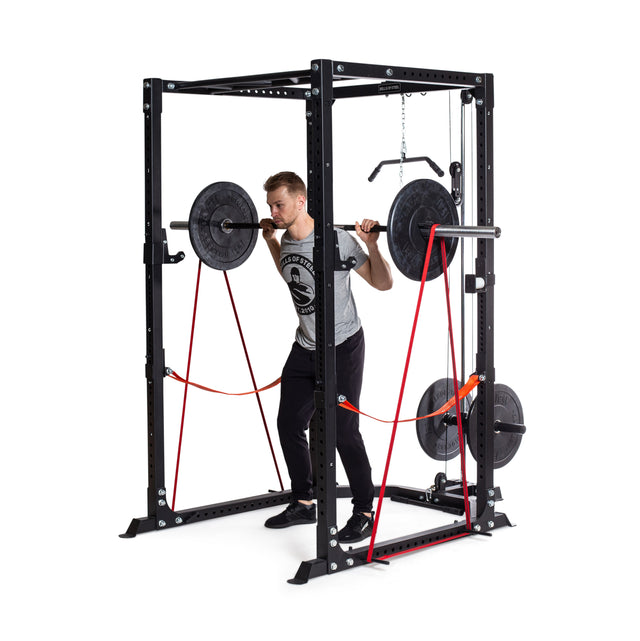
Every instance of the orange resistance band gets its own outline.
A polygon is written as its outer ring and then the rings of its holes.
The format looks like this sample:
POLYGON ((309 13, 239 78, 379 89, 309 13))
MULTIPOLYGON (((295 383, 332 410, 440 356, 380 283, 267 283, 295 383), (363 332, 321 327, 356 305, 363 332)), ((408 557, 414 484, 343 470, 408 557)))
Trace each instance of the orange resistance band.
MULTIPOLYGON (((397 423, 411 422, 428 418, 443 414, 456 405, 456 400, 455 395, 437 410, 425 416, 408 419, 398 420, 397 423)), ((459 398, 461 399, 467 396, 480 382, 479 376, 475 374, 470 376, 467 382, 459 391, 459 398)), ((347 400, 339 404, 340 407, 367 417, 380 422, 390 424, 396 422, 392 420, 383 420, 372 416, 360 411, 347 400)))
POLYGON ((172 370, 167 369, 167 376, 179 382, 190 385, 209 392, 232 396, 238 396, 255 394, 272 388, 276 386, 280 383, 281 379, 279 378, 268 385, 259 389, 246 392, 236 393, 231 393, 212 389, 196 383, 194 383, 183 378, 172 370))
MULTIPOLYGON (((279 378, 268 385, 256 390, 238 393, 231 393, 212 389, 185 379, 171 369, 167 369, 167 376, 177 381, 209 392, 226 395, 235 396, 249 395, 259 393, 277 386, 282 380, 279 378)), ((425 416, 408 419, 399 419, 397 423, 411 422, 428 418, 443 414, 455 405, 455 395, 437 410, 425 416)), ((465 398, 480 382, 478 375, 473 374, 459 391, 459 399, 465 398)), ((361 411, 350 403, 347 399, 338 405, 343 408, 379 422, 391 424, 394 420, 385 420, 374 417, 361 411)))

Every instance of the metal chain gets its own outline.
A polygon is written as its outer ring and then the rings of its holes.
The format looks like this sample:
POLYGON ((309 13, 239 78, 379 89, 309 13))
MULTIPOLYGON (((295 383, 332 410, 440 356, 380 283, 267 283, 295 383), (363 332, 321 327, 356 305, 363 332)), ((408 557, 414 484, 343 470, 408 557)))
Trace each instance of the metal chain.
POLYGON ((399 173, 399 177, 400 185, 402 188, 403 182, 403 169, 404 171, 403 162, 406 157, 407 148, 406 145, 406 131, 405 94, 401 94, 401 130, 402 134, 400 154, 399 173))

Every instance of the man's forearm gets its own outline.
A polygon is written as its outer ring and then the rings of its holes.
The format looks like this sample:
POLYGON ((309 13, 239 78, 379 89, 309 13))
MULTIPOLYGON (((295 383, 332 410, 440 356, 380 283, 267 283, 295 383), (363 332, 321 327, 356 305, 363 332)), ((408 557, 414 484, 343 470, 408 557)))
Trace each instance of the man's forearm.
POLYGON ((376 243, 368 247, 369 255, 371 283, 376 289, 383 290, 387 290, 391 288, 393 284, 393 279, 390 267, 382 255, 376 243))

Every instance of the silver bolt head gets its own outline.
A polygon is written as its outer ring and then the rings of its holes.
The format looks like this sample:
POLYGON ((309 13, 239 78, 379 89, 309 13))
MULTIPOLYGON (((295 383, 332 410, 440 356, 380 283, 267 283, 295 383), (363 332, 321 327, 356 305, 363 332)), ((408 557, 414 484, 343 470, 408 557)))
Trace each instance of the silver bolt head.
POLYGON ((318 88, 313 88, 312 90, 312 94, 315 96, 319 95, 320 92, 318 88))
POLYGON ((150 104, 148 103, 144 103, 143 107, 145 111, 148 111, 150 108, 150 104))
POLYGON ((354 560, 352 558, 348 558, 346 561, 347 566, 351 567, 352 566, 354 565, 354 560))
POLYGON ((493 489, 489 489, 488 492, 488 496, 493 497, 495 495, 495 491, 493 489))
POLYGON ((337 532, 337 528, 335 527, 331 527, 329 531, 329 532, 332 536, 336 534, 337 532))
POLYGON ((394 76, 393 75, 393 69, 389 68, 385 72, 388 77, 394 76))
POLYGON ((163 499, 159 499, 158 501, 158 505, 160 506, 164 506, 166 505, 166 501, 163 499))
POLYGON ((172 90, 175 89, 175 83, 171 83, 173 82, 167 84, 168 89, 172 90))
POLYGON ((330 542, 330 546, 332 547, 336 547, 337 545, 337 541, 335 539, 331 539, 330 542))
POLYGON ((337 71, 341 73, 344 72, 344 65, 340 64, 337 67, 337 71))
POLYGON ((175 522, 178 526, 179 525, 183 523, 183 521, 182 517, 176 517, 175 522))
POLYGON ((495 503, 495 501, 493 500, 488 500, 487 502, 487 506, 490 507, 494 507, 495 503))
POLYGON ((332 571, 336 571, 338 568, 337 564, 335 562, 330 564, 330 568, 332 571))
POLYGON ((158 523, 158 525, 161 529, 162 528, 166 526, 166 522, 164 520, 160 520, 158 523))
POLYGON ((166 490, 164 489, 159 489, 158 491, 158 495, 161 496, 165 496, 166 494, 166 490))
POLYGON ((477 524, 473 526, 474 531, 479 532, 481 531, 481 526, 478 524, 477 524))
POLYGON ((315 62, 312 66, 312 70, 314 71, 318 71, 319 69, 319 65, 316 63, 315 62))
POLYGON ((487 524, 489 528, 493 528, 494 526, 494 522, 489 520, 487 524))

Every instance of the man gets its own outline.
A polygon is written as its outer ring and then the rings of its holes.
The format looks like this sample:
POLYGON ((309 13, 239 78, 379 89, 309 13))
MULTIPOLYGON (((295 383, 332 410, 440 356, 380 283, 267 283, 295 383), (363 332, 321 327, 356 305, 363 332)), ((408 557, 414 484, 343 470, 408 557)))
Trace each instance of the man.
MULTIPOLYGON (((305 432, 314 411, 315 363, 315 287, 313 261, 314 219, 306 212, 306 188, 302 179, 292 172, 281 172, 269 178, 264 185, 272 218, 260 221, 265 240, 280 274, 289 285, 299 320, 296 339, 282 373, 278 428, 281 444, 291 481, 291 503, 283 512, 267 520, 265 526, 271 528, 282 528, 300 524, 316 522, 316 508, 313 502, 313 484, 309 448, 305 432), (277 240, 274 227, 285 230, 281 243, 277 240)), ((353 514, 339 534, 339 540, 346 543, 360 541, 370 536, 373 528, 373 504, 374 492, 369 461, 360 432, 357 414, 339 409, 337 415, 337 448, 347 475, 352 492, 353 514)), ((357 406, 361 389, 364 361, 364 337, 351 291, 349 271, 340 271, 335 273, 335 331, 337 383, 339 392, 357 406)), ((356 233, 367 247, 368 256, 353 237, 343 230, 337 230, 341 257, 356 257, 355 271, 377 290, 389 290, 393 282, 389 265, 382 256, 377 245, 379 234, 369 232, 378 221, 366 219, 356 225, 356 233)))

